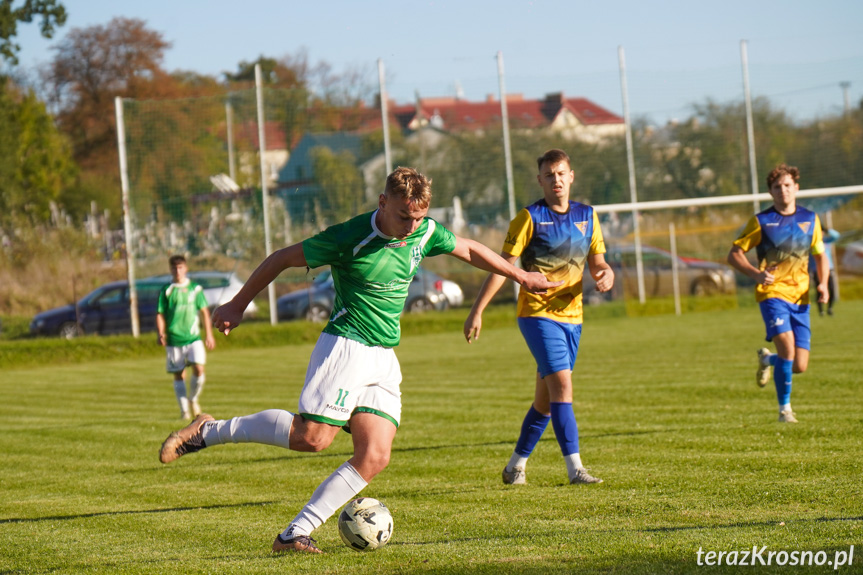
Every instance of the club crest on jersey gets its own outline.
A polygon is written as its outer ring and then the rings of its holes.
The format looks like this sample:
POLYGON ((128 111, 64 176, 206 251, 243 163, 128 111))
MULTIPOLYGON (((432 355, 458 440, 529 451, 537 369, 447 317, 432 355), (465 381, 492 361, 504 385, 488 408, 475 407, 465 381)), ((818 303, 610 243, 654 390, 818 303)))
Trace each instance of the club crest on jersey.
POLYGON ((418 245, 413 247, 411 252, 410 269, 411 272, 418 267, 420 262, 422 258, 421 246, 418 245))
POLYGON ((799 227, 803 232, 805 234, 809 232, 811 222, 806 221, 808 222, 798 222, 799 227))
POLYGON ((580 222, 574 222, 574 225, 578 228, 582 235, 586 234, 586 230, 588 223, 587 221, 582 221, 580 222))
POLYGON ((400 241, 396 242, 393 242, 389 243, 384 246, 385 249, 390 248, 398 248, 407 246, 407 242, 405 241, 400 241))

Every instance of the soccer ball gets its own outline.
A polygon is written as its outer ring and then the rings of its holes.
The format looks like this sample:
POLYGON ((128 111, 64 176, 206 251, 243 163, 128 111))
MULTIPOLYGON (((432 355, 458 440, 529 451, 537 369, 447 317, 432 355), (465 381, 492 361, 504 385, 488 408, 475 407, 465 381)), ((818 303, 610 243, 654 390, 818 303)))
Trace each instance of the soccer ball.
POLYGON ((365 497, 354 500, 347 504, 339 516, 338 527, 341 538, 346 545, 357 551, 372 551, 384 546, 389 540, 393 531, 393 518, 385 505, 376 499, 365 497))

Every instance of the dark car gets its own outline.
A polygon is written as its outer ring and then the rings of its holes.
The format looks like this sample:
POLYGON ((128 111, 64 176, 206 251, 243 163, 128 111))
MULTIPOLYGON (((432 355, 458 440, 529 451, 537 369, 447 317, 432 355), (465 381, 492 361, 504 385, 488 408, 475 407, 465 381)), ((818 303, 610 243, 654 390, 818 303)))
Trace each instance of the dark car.
MULTIPOLYGON (((295 291, 277 298, 277 312, 279 320, 306 319, 310 321, 321 322, 328 320, 334 306, 335 290, 330 270, 326 270, 315 277, 310 288, 295 291)), ((409 288, 404 310, 410 312, 420 312, 434 310, 441 310, 460 305, 463 301, 463 293, 458 284, 421 268, 415 275, 409 288)))
MULTIPOLYGON (((101 286, 85 296, 75 304, 56 308, 37 314, 30 323, 30 335, 44 335, 70 338, 84 334, 131 334, 131 319, 128 281, 116 281, 101 286)), ((141 332, 156 330, 156 311, 159 292, 166 282, 158 281, 143 280, 136 282, 138 302, 139 325, 141 332)))
MULTIPOLYGON (((677 257, 677 263, 680 294, 700 296, 716 294, 736 294, 735 273, 729 265, 698 259, 677 257)), ((595 283, 589 273, 584 274, 584 294, 586 303, 601 303, 601 301, 638 293, 635 245, 630 245, 609 247, 605 257, 615 274, 615 286, 609 294, 600 294, 596 292, 595 283)), ((673 257, 670 252, 651 246, 642 246, 642 256, 645 297, 660 297, 674 295, 673 268, 673 257)))

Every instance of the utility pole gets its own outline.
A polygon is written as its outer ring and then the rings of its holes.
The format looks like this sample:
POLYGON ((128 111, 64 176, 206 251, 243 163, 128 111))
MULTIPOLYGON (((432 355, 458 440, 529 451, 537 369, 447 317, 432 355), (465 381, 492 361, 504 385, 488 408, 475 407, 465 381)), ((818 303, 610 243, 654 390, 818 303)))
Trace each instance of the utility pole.
POLYGON ((849 89, 852 83, 848 81, 844 81, 839 84, 843 91, 844 108, 844 114, 849 114, 851 106, 850 105, 849 89))

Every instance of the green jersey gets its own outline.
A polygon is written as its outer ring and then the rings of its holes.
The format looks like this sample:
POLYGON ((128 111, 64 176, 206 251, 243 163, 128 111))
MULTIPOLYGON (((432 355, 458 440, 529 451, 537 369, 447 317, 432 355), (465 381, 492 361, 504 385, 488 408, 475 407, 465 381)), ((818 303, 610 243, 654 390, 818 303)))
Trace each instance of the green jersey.
POLYGON ((200 310, 207 307, 207 301, 203 293, 203 289, 200 285, 189 280, 184 284, 171 283, 161 289, 158 301, 157 312, 165 317, 167 329, 167 346, 184 346, 200 340, 200 310))
POLYGON ((400 318, 409 287, 423 257, 451 253, 457 244, 455 235, 431 218, 425 218, 416 231, 405 239, 396 239, 382 233, 375 225, 376 211, 358 216, 346 222, 332 226, 302 243, 303 252, 309 268, 330 264, 335 290, 335 300, 332 314, 324 332, 354 340, 370 346, 395 347, 400 341, 400 318))

